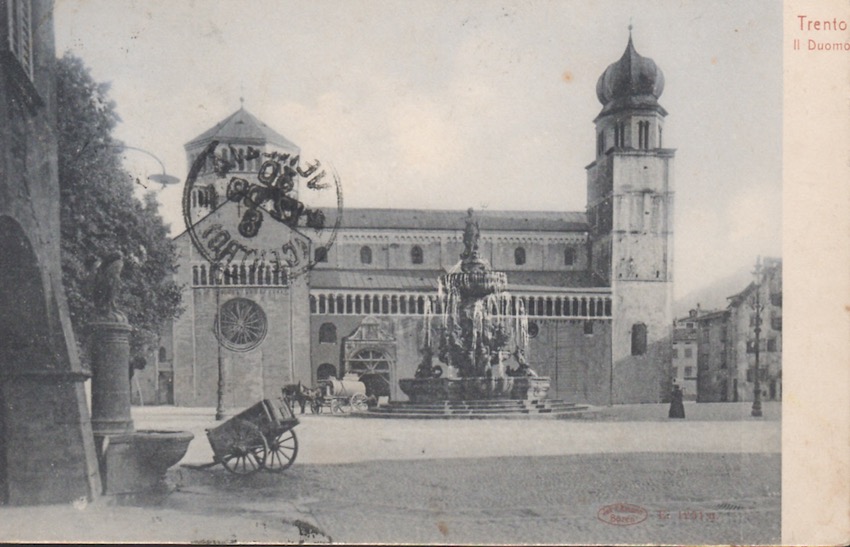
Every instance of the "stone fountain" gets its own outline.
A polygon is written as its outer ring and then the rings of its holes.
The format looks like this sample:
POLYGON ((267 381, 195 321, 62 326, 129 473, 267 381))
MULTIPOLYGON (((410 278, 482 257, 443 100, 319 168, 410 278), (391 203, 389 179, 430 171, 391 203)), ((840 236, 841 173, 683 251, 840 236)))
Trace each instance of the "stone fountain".
POLYGON ((117 309, 115 304, 123 263, 122 254, 116 253, 105 258, 95 277, 94 298, 97 320, 91 323, 92 399, 91 420, 104 494, 113 495, 126 495, 159 493, 164 490, 164 479, 166 471, 183 457, 194 434, 181 431, 136 431, 131 417, 129 339, 132 329, 124 313, 117 309))
POLYGON ((461 261, 439 279, 438 313, 426 308, 424 358, 416 371, 415 378, 401 379, 398 385, 413 403, 432 403, 444 401, 474 401, 500 399, 529 400, 547 399, 550 383, 550 378, 537 376, 528 366, 525 358, 528 340, 526 313, 519 299, 513 299, 507 291, 507 274, 493 270, 479 254, 478 246, 480 235, 479 225, 470 208, 463 237, 465 250, 460 256, 461 261), (444 374, 442 367, 433 363, 431 324, 435 317, 438 321, 438 359, 447 366, 444 374), (516 367, 508 365, 512 357, 516 367))

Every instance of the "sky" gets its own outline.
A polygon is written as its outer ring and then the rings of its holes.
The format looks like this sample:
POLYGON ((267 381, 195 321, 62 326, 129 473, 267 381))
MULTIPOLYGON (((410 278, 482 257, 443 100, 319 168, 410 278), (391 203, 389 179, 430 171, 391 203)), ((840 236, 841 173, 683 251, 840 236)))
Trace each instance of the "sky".
MULTIPOLYGON (((677 299, 721 278, 753 268, 756 257, 781 255, 782 131, 782 4, 774 1, 484 1, 425 1, 103 0, 55 0, 56 53, 81 56, 97 81, 109 82, 122 121, 114 135, 126 144, 152 152, 171 174, 185 180, 188 168, 183 145, 238 109, 243 98, 245 108, 302 148, 302 157, 332 164, 341 178, 345 207, 370 207, 584 211, 586 196, 586 166, 594 160, 594 119, 602 108, 595 95, 596 81, 608 65, 618 60, 627 45, 630 22, 636 51, 658 63, 667 82, 659 102, 667 111, 664 146, 675 148, 674 293, 677 299)), ((163 215, 175 235, 182 231, 182 184, 158 190, 163 215)), ((161 170, 154 158, 130 151, 124 164, 142 180, 161 170)))

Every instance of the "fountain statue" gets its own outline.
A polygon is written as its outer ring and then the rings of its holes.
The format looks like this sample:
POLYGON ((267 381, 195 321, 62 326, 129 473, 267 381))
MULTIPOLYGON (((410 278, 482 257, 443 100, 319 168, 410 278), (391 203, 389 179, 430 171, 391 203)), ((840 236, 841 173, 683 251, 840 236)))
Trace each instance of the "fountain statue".
POLYGON ((438 290, 439 331, 437 357, 446 367, 446 372, 438 365, 434 365, 431 335, 433 314, 430 306, 426 304, 425 315, 423 359, 413 379, 400 379, 399 386, 412 402, 432 402, 444 400, 513 399, 545 399, 549 388, 549 379, 537 376, 528 366, 525 358, 528 341, 528 322, 522 301, 514 298, 506 291, 508 277, 504 272, 494 271, 479 253, 480 227, 473 210, 469 209, 463 236, 464 250, 457 265, 439 279, 438 290))

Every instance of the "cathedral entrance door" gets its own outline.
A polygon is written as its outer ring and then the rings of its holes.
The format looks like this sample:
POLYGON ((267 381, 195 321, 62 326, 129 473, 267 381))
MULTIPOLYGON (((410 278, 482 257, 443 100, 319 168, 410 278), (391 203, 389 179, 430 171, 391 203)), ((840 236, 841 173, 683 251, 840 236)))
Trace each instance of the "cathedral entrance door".
POLYGON ((390 396, 390 379, 391 363, 388 356, 383 351, 375 349, 365 349, 357 352, 349 359, 347 368, 349 372, 354 372, 361 376, 364 383, 369 382, 370 390, 370 394, 377 396, 390 396))
POLYGON ((393 397, 398 396, 394 378, 397 353, 396 341, 393 332, 392 323, 370 316, 363 319, 355 331, 344 340, 344 350, 343 373, 356 373, 367 387, 367 395, 393 397))

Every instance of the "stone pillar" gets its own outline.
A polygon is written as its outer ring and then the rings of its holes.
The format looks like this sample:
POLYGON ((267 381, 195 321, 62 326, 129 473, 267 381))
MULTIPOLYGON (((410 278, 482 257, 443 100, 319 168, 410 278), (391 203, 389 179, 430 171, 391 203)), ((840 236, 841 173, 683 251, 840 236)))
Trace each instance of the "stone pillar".
POLYGON ((91 420, 93 432, 96 437, 101 436, 129 433, 135 431, 131 413, 131 399, 129 375, 129 335, 132 329, 123 317, 116 320, 97 321, 91 324, 92 334, 91 344, 92 376, 92 415, 91 420))

